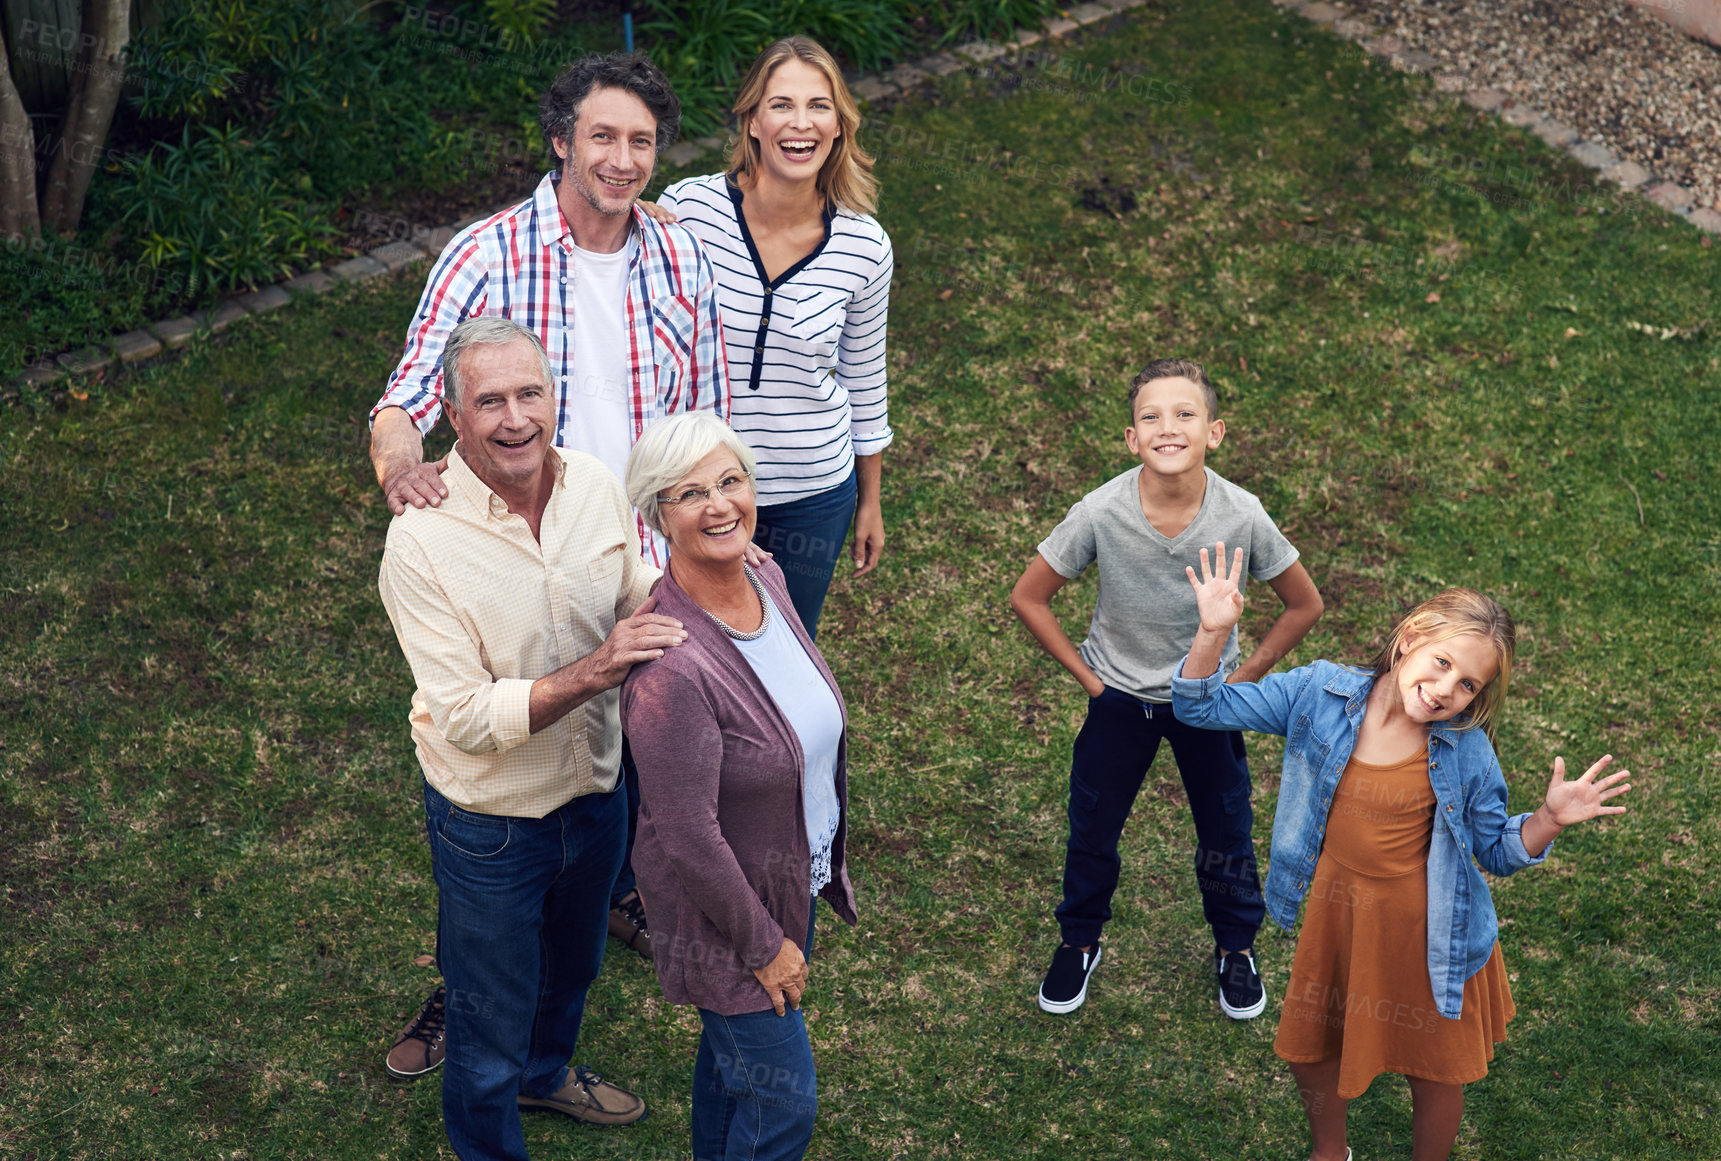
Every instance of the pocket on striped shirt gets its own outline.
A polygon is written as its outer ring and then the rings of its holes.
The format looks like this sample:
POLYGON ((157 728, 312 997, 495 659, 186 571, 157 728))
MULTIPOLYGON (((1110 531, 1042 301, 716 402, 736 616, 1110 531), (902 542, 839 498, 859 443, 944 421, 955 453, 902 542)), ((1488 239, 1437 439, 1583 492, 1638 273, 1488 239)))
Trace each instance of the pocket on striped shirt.
POLYGON ((846 317, 848 295, 842 291, 821 289, 806 292, 795 307, 795 318, 787 324, 786 333, 791 348, 816 360, 821 367, 833 366, 846 317))

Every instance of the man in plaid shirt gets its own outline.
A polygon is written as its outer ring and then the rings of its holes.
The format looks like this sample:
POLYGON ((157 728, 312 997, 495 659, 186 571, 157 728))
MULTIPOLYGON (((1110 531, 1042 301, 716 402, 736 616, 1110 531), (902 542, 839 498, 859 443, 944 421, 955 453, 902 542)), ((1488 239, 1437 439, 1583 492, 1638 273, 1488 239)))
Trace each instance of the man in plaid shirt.
MULTIPOLYGON (((521 204, 461 231, 446 247, 431 273, 407 335, 403 356, 372 414, 372 463, 392 512, 440 505, 449 492, 441 477, 448 461, 423 462, 423 441, 443 410, 443 352, 454 327, 471 316, 507 316, 538 335, 551 361, 555 445, 593 453, 619 478, 624 474, 628 450, 651 423, 673 414, 707 407, 727 419, 728 379, 712 263, 690 230, 654 220, 634 205, 650 181, 657 156, 676 140, 680 105, 664 75, 640 55, 616 53, 577 60, 554 82, 541 101, 540 124, 557 166, 521 204)), ((399 1079, 414 1079, 444 1062, 445 994, 438 987, 389 1051, 387 1071, 399 1079)), ((609 930, 649 957, 649 935, 628 865, 615 885, 609 930)), ((660 569, 667 560, 667 544, 640 520, 641 556, 660 569)), ((624 748, 623 763, 630 813, 637 809, 637 778, 624 748)))
MULTIPOLYGON (((445 464, 422 462, 422 441, 442 411, 442 350, 455 325, 469 316, 507 316, 538 334, 552 360, 557 413, 556 444, 594 453, 621 478, 628 450, 650 424, 669 415, 708 407, 726 419, 728 380, 712 263, 689 229, 653 220, 634 204, 649 182, 657 154, 676 139, 680 107, 664 76, 640 55, 587 56, 569 68, 543 98, 539 123, 562 168, 545 176, 528 201, 463 230, 446 247, 431 273, 408 333, 403 357, 371 415, 373 464, 392 511, 438 504, 447 493, 439 478, 445 464), (643 113, 655 127, 624 140, 622 120, 643 113)), ((666 562, 667 545, 641 521, 642 555, 659 568, 666 562)))

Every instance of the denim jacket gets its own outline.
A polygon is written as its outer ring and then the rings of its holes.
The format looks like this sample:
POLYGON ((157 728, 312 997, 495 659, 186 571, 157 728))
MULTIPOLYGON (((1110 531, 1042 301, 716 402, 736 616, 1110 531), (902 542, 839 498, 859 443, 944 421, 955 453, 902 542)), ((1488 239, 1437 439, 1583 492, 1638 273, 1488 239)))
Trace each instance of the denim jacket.
MULTIPOLYGON (((1289 931, 1316 869, 1334 793, 1355 746, 1374 678, 1373 674, 1322 661, 1252 683, 1224 684, 1222 672, 1201 679, 1172 678, 1174 716, 1187 724, 1208 729, 1245 729, 1287 737, 1265 894, 1267 912, 1289 931)), ((1532 858, 1524 847, 1520 831, 1529 814, 1506 816, 1507 787, 1491 745, 1480 729, 1463 730, 1441 722, 1429 732, 1429 779, 1437 801, 1427 872, 1427 961, 1432 991, 1441 1016, 1456 1019, 1460 1014, 1464 983, 1486 964, 1498 936, 1497 921, 1488 888, 1476 864, 1500 877, 1546 860, 1547 852, 1532 858)))

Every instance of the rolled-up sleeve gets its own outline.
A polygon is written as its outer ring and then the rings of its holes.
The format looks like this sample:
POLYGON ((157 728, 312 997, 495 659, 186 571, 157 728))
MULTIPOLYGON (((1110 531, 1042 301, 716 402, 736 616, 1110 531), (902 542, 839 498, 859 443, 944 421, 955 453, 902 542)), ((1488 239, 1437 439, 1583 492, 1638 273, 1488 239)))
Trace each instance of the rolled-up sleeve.
POLYGON ((379 574, 379 591, 417 686, 417 697, 445 740, 467 754, 505 753, 529 739, 531 679, 496 679, 483 665, 480 647, 471 624, 456 610, 420 545, 409 536, 397 534, 398 525, 391 527, 379 574))
POLYGON ((888 417, 886 345, 890 284, 894 263, 889 238, 881 233, 881 251, 876 268, 863 288, 850 300, 840 340, 836 377, 848 396, 851 410, 850 435, 855 455, 864 456, 882 452, 894 440, 888 417))
POLYGON ((1302 668, 1281 674, 1269 674, 1259 682, 1226 684, 1221 666, 1212 674, 1194 678, 1181 676, 1187 653, 1172 674, 1173 715, 1182 723, 1200 728, 1219 730, 1245 730, 1282 735, 1286 733, 1293 705, 1311 678, 1311 670, 1302 668))
POLYGON ((443 385, 442 358, 450 334, 463 319, 484 313, 487 300, 487 275, 479 245, 470 234, 458 236, 445 249, 430 275, 408 331, 403 357, 389 380, 382 399, 371 409, 370 422, 386 407, 399 407, 406 411, 423 434, 428 434, 441 414, 443 385))

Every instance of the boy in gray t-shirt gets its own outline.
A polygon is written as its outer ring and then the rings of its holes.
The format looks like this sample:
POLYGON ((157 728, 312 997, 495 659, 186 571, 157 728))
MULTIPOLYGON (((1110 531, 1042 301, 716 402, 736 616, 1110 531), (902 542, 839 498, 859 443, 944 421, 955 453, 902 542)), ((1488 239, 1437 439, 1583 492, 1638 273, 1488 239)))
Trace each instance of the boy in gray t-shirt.
POLYGON ((1323 611, 1321 597, 1296 553, 1253 496, 1205 467, 1205 458, 1224 438, 1215 391, 1199 362, 1163 358, 1151 363, 1131 382, 1126 446, 1142 463, 1084 496, 1046 539, 1011 594, 1012 606, 1045 650, 1068 669, 1089 694, 1088 715, 1074 747, 1063 899, 1056 912, 1063 940, 1043 981, 1038 1004, 1049 1013, 1068 1013, 1082 1006, 1121 869, 1118 846, 1125 821, 1162 740, 1172 745, 1197 829, 1196 870, 1206 918, 1213 930, 1221 1009, 1236 1020, 1254 1017, 1264 1009, 1265 994, 1252 954, 1252 941, 1265 914, 1251 838, 1250 782, 1241 734, 1186 727, 1171 715, 1170 678, 1199 630, 1198 613, 1188 594, 1193 567, 1215 544, 1220 568, 1229 547, 1241 557, 1248 575, 1270 584, 1285 608, 1259 646, 1239 666, 1236 632, 1226 644, 1223 663, 1233 681, 1256 681, 1303 637, 1323 611), (1049 605, 1057 590, 1097 561, 1100 587, 1087 638, 1077 651, 1049 605))

